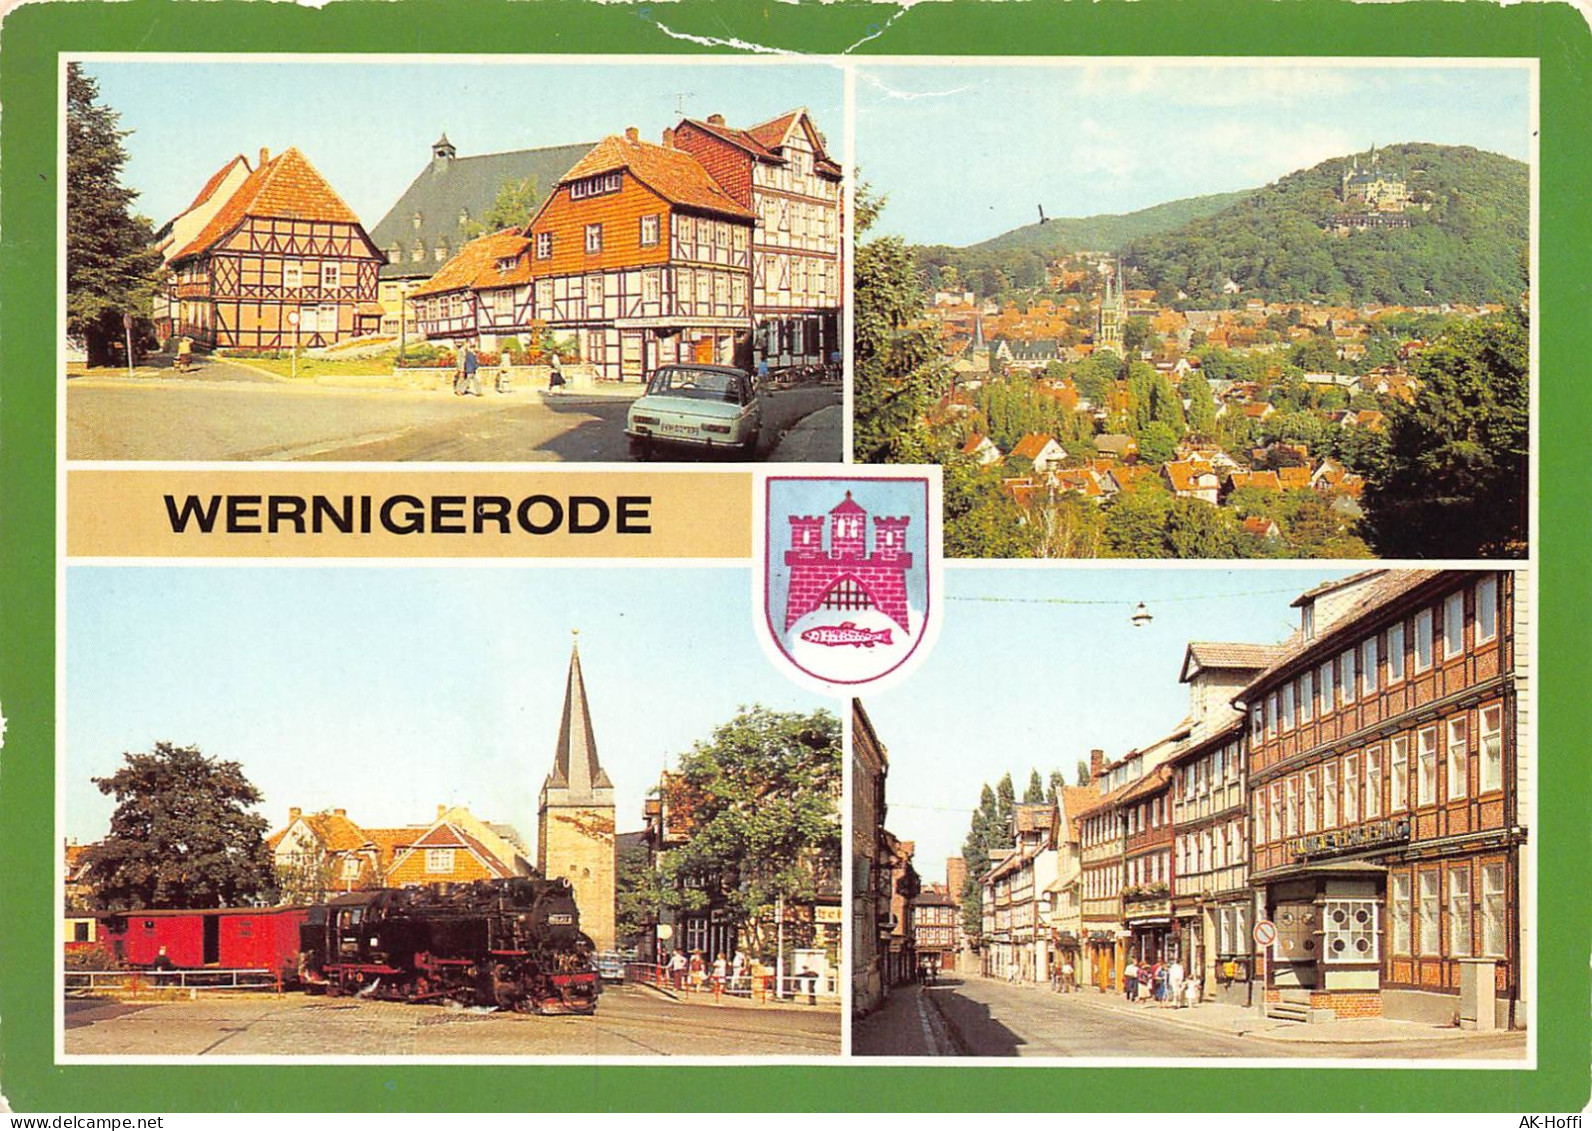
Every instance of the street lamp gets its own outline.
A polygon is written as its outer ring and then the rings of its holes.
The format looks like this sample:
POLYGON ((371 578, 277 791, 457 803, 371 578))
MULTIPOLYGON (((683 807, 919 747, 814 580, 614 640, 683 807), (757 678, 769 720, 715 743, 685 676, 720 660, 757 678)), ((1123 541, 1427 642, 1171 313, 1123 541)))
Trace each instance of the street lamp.
POLYGON ((1144 603, 1141 601, 1132 615, 1130 619, 1132 624, 1135 628, 1143 627, 1149 624, 1153 618, 1144 603))

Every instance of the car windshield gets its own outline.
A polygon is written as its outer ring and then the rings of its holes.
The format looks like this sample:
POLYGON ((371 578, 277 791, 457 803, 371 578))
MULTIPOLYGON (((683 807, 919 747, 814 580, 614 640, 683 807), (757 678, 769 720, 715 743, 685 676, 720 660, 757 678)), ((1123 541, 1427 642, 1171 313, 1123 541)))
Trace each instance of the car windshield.
POLYGON ((746 403, 746 383, 744 377, 737 373, 721 370, 686 367, 666 367, 656 371, 648 387, 648 395, 664 395, 737 404, 746 403))

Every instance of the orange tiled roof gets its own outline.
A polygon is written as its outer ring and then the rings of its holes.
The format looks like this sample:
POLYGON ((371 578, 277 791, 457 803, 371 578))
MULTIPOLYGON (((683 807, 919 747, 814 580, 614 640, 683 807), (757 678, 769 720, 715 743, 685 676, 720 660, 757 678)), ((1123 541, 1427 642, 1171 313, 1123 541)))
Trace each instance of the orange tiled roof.
POLYGON ((1233 490, 1249 487, 1267 490, 1281 490, 1281 483, 1277 472, 1268 470, 1262 471, 1236 471, 1231 474, 1230 482, 1233 490))
POLYGON ((745 132, 760 144, 772 149, 781 145, 792 124, 805 112, 801 108, 786 113, 767 122, 752 126, 745 132))
POLYGON ((212 247, 248 217, 307 219, 358 224, 358 218, 314 168, 298 149, 291 147, 255 170, 193 240, 174 256, 173 260, 203 253, 212 247))
POLYGON ((561 185, 607 172, 626 169, 639 181, 672 203, 741 219, 754 220, 754 213, 739 204, 712 179, 700 163, 682 151, 614 135, 603 139, 560 180, 561 185))
POLYGON ((1049 444, 1054 443, 1054 438, 1048 434, 1030 433, 1024 436, 1013 449, 1011 454, 1031 461, 1037 458, 1049 444))
POLYGON ((1311 474, 1309 468, 1301 466, 1279 468, 1276 472, 1277 479, 1283 489, 1307 488, 1310 483, 1311 474))
POLYGON ((530 277, 529 258, 522 254, 530 243, 518 228, 510 228, 479 237, 468 242, 428 280, 411 292, 411 298, 475 287, 505 286, 528 281, 530 277), (514 268, 506 274, 497 271, 497 261, 511 256, 516 260, 514 268))

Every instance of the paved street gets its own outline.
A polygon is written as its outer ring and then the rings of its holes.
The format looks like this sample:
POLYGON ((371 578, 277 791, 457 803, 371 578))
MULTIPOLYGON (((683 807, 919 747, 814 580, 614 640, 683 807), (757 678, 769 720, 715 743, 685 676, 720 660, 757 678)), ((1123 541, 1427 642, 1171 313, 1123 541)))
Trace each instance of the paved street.
MULTIPOLYGON (((209 360, 194 376, 107 377, 73 379, 67 386, 67 458, 90 460, 628 461, 623 425, 630 401, 627 396, 572 393, 555 397, 528 390, 461 398, 444 391, 343 388, 280 382, 223 362, 209 360)), ((820 388, 773 392, 766 401, 758 458, 768 459, 784 435, 812 412, 839 403, 840 389, 820 388)), ((824 434, 831 454, 815 454, 816 445, 804 445, 802 458, 840 460, 839 412, 824 434)))
POLYGON ((704 1056, 757 1055, 792 1057, 839 1055, 841 1019, 837 1010, 677 1003, 636 987, 610 987, 604 993, 594 1017, 547 1017, 308 996, 303 994, 211 996, 192 1001, 126 1003, 96 999, 67 999, 65 1049, 68 1054, 215 1056, 422 1055, 704 1056))
POLYGON ((1199 1020, 1201 1011, 1158 1011, 1152 1007, 1122 1008, 1091 990, 1063 996, 1044 989, 973 977, 960 981, 948 979, 931 988, 898 988, 883 1008, 854 1028, 853 1050, 856 1055, 914 1056, 957 1055, 988 1057, 1135 1057, 1139 1058, 1208 1057, 1516 1059, 1525 1056, 1525 1033, 1459 1035, 1451 1031, 1432 1031, 1430 1036, 1399 1040, 1382 1039, 1384 1031, 1367 1029, 1380 1039, 1363 1041, 1349 1039, 1311 1040, 1305 1026, 1293 1026, 1286 1039, 1214 1031, 1199 1020))

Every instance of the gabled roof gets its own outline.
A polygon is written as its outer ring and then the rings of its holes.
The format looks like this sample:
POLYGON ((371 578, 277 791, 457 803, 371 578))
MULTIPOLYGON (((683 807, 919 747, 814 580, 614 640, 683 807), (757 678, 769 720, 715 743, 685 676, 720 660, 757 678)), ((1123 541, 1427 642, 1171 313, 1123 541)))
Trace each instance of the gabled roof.
POLYGON ((523 254, 530 241, 515 227, 479 237, 469 242, 434 275, 411 292, 411 298, 457 290, 506 286, 529 281, 529 259, 523 254), (514 267, 506 274, 497 269, 498 260, 508 258, 515 259, 514 267))
POLYGON ((1053 804, 1041 802, 1042 803, 1018 803, 1014 808, 1014 812, 1016 831, 1020 833, 1048 829, 1054 808, 1053 804))
POLYGON ((1033 461, 1050 445, 1056 443, 1055 438, 1047 434, 1030 433, 1023 436, 1013 449, 1010 455, 1033 461))
POLYGON ((196 196, 177 216, 184 215, 207 201, 220 186, 235 167, 241 164, 246 171, 251 171, 247 161, 241 154, 231 159, 209 178, 196 196))
POLYGON ((1190 682, 1197 670, 1240 670, 1261 671, 1270 665, 1278 653, 1278 646, 1251 643, 1194 641, 1187 645, 1179 682, 1190 682))
POLYGON ((451 822, 443 821, 434 824, 395 857, 393 863, 396 867, 410 854, 430 849, 462 849, 474 855, 485 868, 500 878, 511 878, 515 873, 509 863, 501 860, 484 846, 480 840, 451 822))
POLYGON ((1127 786, 1118 800, 1121 803, 1130 803, 1151 795, 1167 787, 1171 780, 1172 774, 1172 766, 1163 763, 1141 778, 1127 786))
POLYGON ((268 160, 252 173, 191 242, 172 257, 173 261, 207 252, 248 217, 322 220, 359 225, 359 219, 297 148, 291 148, 268 160))
POLYGON ((488 214, 503 186, 535 179, 539 197, 546 197, 566 172, 592 148, 592 143, 568 145, 430 160, 369 234, 373 243, 385 252, 396 245, 407 254, 418 240, 423 247, 424 261, 417 263, 388 262, 379 272, 382 278, 425 276, 431 270, 433 249, 440 244, 456 250, 467 242, 461 214, 467 223, 478 222, 488 214))
POLYGON ((780 152, 784 147, 792 128, 804 120, 815 147, 815 166, 819 171, 835 176, 840 175, 840 169, 829 157, 823 141, 805 108, 797 108, 768 121, 743 129, 729 127, 721 121, 687 119, 683 122, 733 145, 759 160, 771 163, 784 163, 787 158, 780 152))
POLYGON ((754 214, 738 203, 716 183, 697 160, 685 152, 613 134, 599 142, 561 178, 560 185, 607 172, 627 170, 639 181, 670 203, 739 219, 754 220, 754 214))

